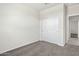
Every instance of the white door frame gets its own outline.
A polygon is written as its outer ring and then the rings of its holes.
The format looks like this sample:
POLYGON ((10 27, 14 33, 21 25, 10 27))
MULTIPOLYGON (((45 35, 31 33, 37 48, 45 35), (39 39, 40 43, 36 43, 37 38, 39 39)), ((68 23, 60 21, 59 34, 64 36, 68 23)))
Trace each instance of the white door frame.
MULTIPOLYGON (((79 14, 73 14, 71 15, 67 15, 67 20, 66 27, 67 25, 66 29, 67 27, 66 31, 67 30, 66 34, 67 32, 66 36, 67 34, 66 39, 66 43, 67 43, 70 37, 69 28, 69 18, 70 16, 74 16, 79 15, 79 14)), ((78 22, 78 24, 79 24, 79 23, 78 22)), ((78 27, 78 29, 79 29, 79 28, 78 27)), ((79 32, 78 31, 78 33, 79 33, 79 32)), ((79 35, 78 36, 79 38, 79 35)))

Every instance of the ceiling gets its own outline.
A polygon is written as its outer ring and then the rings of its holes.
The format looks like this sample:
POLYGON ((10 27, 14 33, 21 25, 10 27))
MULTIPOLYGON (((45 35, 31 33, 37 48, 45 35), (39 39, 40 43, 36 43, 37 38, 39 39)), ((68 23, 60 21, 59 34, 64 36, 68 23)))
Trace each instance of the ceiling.
MULTIPOLYGON (((62 3, 22 3, 20 4, 25 5, 26 7, 26 5, 39 11, 42 10, 46 9, 47 8, 52 7, 56 5, 60 4, 62 3)), ((1 4, 0 2, 0 5, 11 5, 9 4, 13 5, 12 4, 14 5, 19 4, 21 3, 3 3, 1 4)), ((66 6, 79 5, 79 3, 65 3, 66 6)))
POLYGON ((59 3, 27 3, 26 5, 36 9, 40 11, 41 10, 54 6, 58 4, 59 3))
POLYGON ((14 5, 18 5, 21 6, 19 5, 28 6, 35 9, 39 11, 53 6, 59 4, 57 3, 0 3, 0 6, 5 6, 9 5, 9 6, 14 5))
MULTIPOLYGON (((61 4, 59 3, 26 3, 26 5, 36 9, 40 11, 41 10, 43 10, 47 8, 52 7, 58 4, 61 4)), ((79 3, 65 3, 66 6, 78 5, 79 3)))

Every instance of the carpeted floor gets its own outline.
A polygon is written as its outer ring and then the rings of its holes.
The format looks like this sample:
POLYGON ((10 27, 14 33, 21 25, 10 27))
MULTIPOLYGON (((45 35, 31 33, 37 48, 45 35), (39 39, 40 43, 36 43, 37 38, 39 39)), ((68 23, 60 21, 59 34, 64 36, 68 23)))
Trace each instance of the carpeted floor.
POLYGON ((79 46, 69 45, 67 45, 67 44, 63 47, 50 43, 42 41, 41 41, 28 45, 22 47, 11 51, 5 52, 7 53, 0 54, 2 56, 79 56, 79 46))
POLYGON ((70 38, 67 43, 73 45, 79 46, 79 39, 77 38, 70 38))

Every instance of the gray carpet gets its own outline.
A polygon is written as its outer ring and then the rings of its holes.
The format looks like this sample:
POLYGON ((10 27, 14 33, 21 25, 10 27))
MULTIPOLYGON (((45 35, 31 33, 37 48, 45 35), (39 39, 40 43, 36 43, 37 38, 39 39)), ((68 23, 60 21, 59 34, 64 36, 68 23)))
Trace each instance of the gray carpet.
POLYGON ((2 56, 79 56, 79 46, 69 45, 66 44, 64 47, 61 47, 57 45, 51 43, 41 41, 28 45, 22 47, 11 51, 6 52, 2 54, 0 54, 2 56))

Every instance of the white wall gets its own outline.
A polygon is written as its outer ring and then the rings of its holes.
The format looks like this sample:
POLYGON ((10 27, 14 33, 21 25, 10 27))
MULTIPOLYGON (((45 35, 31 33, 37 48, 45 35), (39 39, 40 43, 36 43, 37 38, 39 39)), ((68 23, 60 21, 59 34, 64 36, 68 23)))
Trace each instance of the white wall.
POLYGON ((14 49, 28 44, 34 42, 38 41, 40 37, 38 36, 40 35, 39 32, 40 31, 39 28, 40 30, 39 25, 39 16, 38 18, 39 14, 36 10, 32 9, 27 6, 20 4, 0 4, 0 53, 2 53, 6 51, 14 49))
POLYGON ((68 12, 68 16, 73 16, 71 15, 75 16, 73 15, 79 15, 79 4, 75 5, 72 5, 67 7, 68 12))
POLYGON ((40 12, 41 19, 40 23, 41 23, 40 27, 41 25, 41 40, 47 41, 53 43, 63 46, 65 43, 65 21, 64 23, 65 19, 64 20, 65 16, 64 18, 65 14, 65 6, 62 4, 58 4, 60 5, 57 5, 53 7, 46 9, 40 12))

